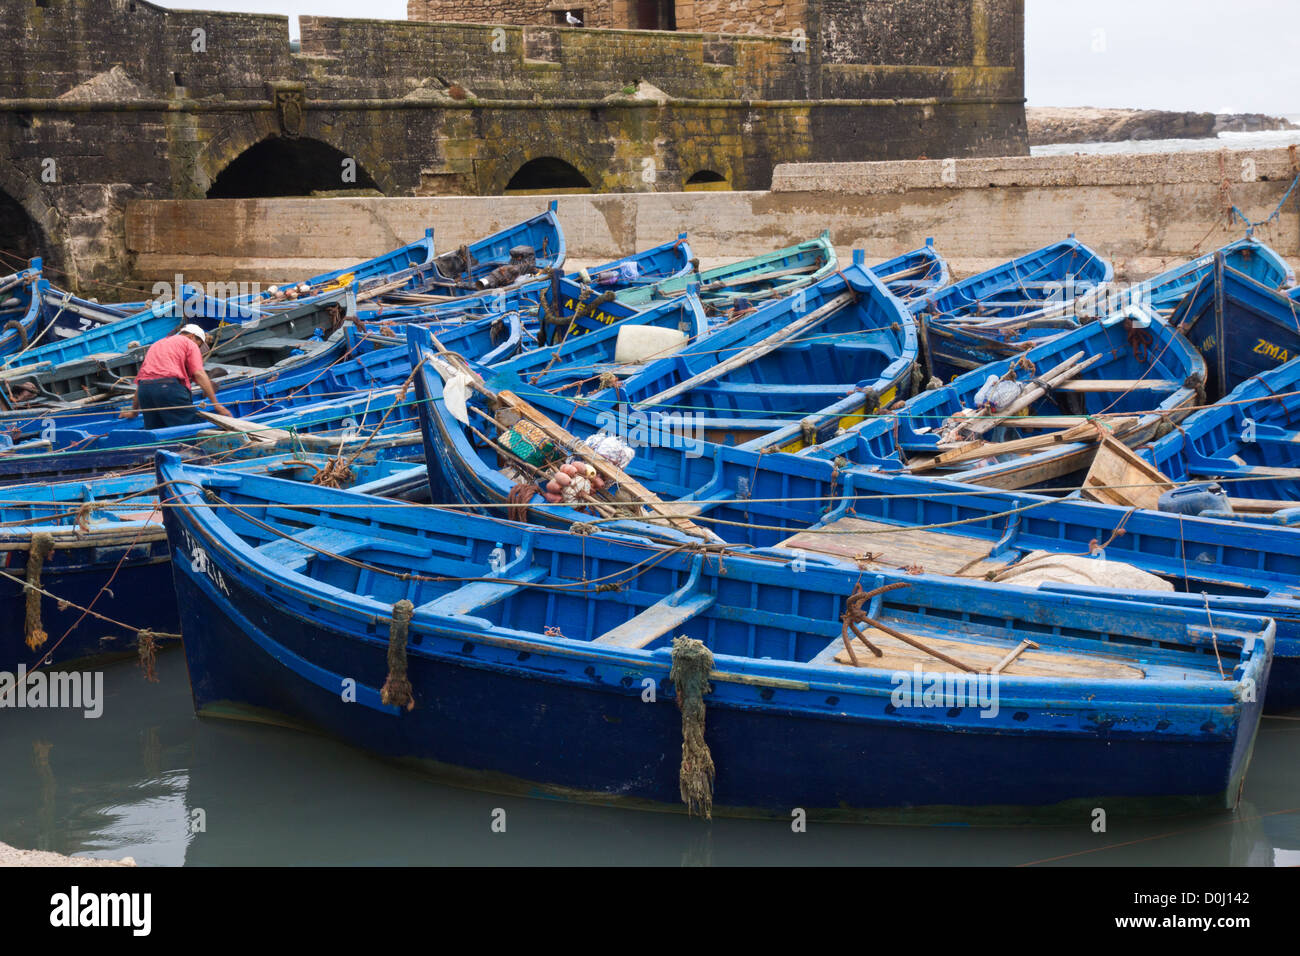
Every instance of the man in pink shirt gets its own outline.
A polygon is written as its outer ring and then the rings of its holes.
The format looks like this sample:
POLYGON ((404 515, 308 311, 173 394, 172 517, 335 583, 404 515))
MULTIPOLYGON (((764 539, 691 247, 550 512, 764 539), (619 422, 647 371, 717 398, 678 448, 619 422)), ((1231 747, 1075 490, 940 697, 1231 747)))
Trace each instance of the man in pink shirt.
POLYGON ((132 408, 123 413, 123 417, 134 417, 140 410, 144 410, 144 428, 151 429, 193 424, 199 420, 193 405, 191 389, 195 382, 211 403, 216 414, 229 415, 228 410, 218 402, 212 382, 204 370, 200 345, 206 345, 206 334, 200 326, 189 323, 176 334, 163 338, 149 347, 136 379, 136 393, 132 408))

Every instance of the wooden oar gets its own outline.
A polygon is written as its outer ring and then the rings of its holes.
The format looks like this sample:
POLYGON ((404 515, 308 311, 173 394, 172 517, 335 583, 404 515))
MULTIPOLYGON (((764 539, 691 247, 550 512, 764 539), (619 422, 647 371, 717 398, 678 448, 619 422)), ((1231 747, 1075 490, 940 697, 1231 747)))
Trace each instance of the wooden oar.
POLYGON ((798 275, 806 275, 815 272, 818 267, 813 264, 781 270, 776 270, 769 272, 752 272, 730 279, 722 279, 699 286, 702 292, 709 292, 721 289, 738 287, 798 275))
MULTIPOLYGON (((909 464, 907 470, 913 474, 966 461, 1005 454, 1016 454, 1039 451, 1060 444, 1095 441, 1099 439, 1099 424, 1085 421, 1066 430, 996 443, 973 442, 931 458, 916 461, 909 464)), ((1125 418, 1117 420, 1111 435, 1122 435, 1138 422, 1138 418, 1125 418)))
POLYGON ((198 416, 218 426, 224 431, 245 433, 250 440, 268 443, 288 439, 292 437, 290 432, 240 420, 232 417, 224 416, 205 411, 199 411, 198 416))
POLYGON ((718 364, 642 401, 636 403, 634 407, 639 410, 661 403, 724 375, 777 349, 799 333, 824 320, 857 299, 855 293, 849 291, 835 297, 819 308, 793 322, 718 364))

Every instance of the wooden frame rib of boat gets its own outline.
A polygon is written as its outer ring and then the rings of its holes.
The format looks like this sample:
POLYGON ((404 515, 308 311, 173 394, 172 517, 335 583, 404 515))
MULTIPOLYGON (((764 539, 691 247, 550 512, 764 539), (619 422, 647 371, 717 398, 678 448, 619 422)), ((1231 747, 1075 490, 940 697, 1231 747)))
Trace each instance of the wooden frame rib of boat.
POLYGON ((1216 481, 1222 484, 1237 510, 1267 514, 1289 511, 1293 520, 1300 520, 1300 356, 1242 382, 1223 401, 1196 412, 1141 453, 1160 473, 1174 483, 1216 481))
POLYGON ((326 732, 366 751, 481 788, 646 808, 681 809, 682 716, 675 703, 687 664, 673 681, 675 638, 703 642, 705 738, 717 776, 706 792, 714 813, 787 819, 793 806, 818 819, 951 823, 1073 816, 1099 804, 1150 813, 1235 806, 1261 709, 1247 688, 1267 686, 1273 622, 1230 615, 1215 620, 1216 656, 1202 615, 1180 609, 988 588, 975 583, 873 575, 822 564, 652 548, 633 541, 573 535, 443 510, 400 506, 366 511, 367 496, 188 466, 161 455, 158 480, 177 498, 165 517, 196 710, 200 715, 253 717, 326 732), (840 617, 858 582, 870 596, 859 600, 883 657, 846 649, 840 617), (392 645, 404 649, 411 701, 383 692, 392 645), (963 691, 980 679, 930 655, 935 650, 976 669, 997 692, 973 703, 963 691), (646 678, 657 686, 656 704, 643 699, 646 678), (915 680, 917 695, 900 693, 900 681, 915 680))
POLYGON ((1216 253, 1212 268, 1201 283, 1180 302, 1169 321, 1199 349, 1207 364, 1207 394, 1215 402, 1251 376, 1268 371, 1300 354, 1300 302, 1230 266, 1222 253, 1216 253))
MULTIPOLYGON (((18 666, 84 663, 107 656, 135 653, 138 630, 151 630, 162 643, 179 629, 161 512, 157 507, 156 478, 151 463, 130 473, 63 482, 14 485, 0 489, 0 568, 12 569, 0 573, 0 622, 4 622, 0 648, 0 670, 14 673, 18 666), (23 571, 35 542, 46 538, 52 549, 41 560, 39 626, 48 636, 34 648, 28 646, 27 590, 23 571)), ((416 500, 428 494, 428 485, 418 444, 383 442, 361 447, 361 441, 348 441, 327 453, 287 452, 268 443, 241 447, 193 461, 220 466, 222 470, 249 471, 309 483, 342 454, 349 465, 345 472, 331 472, 359 492, 416 500)))
MULTIPOLYGON (((880 474, 861 465, 875 457, 867 442, 853 431, 838 443, 835 459, 768 453, 707 443, 692 435, 635 421, 630 431, 601 410, 557 396, 532 395, 528 406, 585 443, 602 433, 617 435, 635 447, 635 457, 623 469, 645 493, 616 494, 617 487, 570 502, 549 503, 540 492, 554 466, 532 471, 521 464, 502 432, 513 425, 513 408, 488 386, 474 388, 464 423, 444 403, 442 379, 433 362, 426 362, 416 379, 433 502, 472 504, 491 516, 507 514, 556 529, 587 525, 599 531, 635 534, 675 544, 699 542, 706 531, 738 549, 781 547, 788 553, 841 561, 865 571, 887 570, 1012 581, 1049 560, 1043 554, 1108 561, 1159 577, 1176 591, 1090 589, 1119 599, 1199 607, 1210 617, 1225 611, 1277 618, 1279 630, 1268 705, 1272 711, 1300 707, 1300 532, 1019 492, 1002 492, 935 478, 880 474)), ((557 461, 582 459, 571 444, 557 447, 557 461)))
POLYGON ((702 301, 711 309, 729 311, 738 300, 753 302, 781 297, 818 282, 835 272, 839 262, 827 231, 818 237, 778 251, 701 272, 693 272, 660 282, 624 291, 617 298, 626 305, 643 308, 657 300, 684 294, 690 285, 696 285, 702 301))
MULTIPOLYGON (((1205 364, 1191 344, 1148 310, 1140 310, 1085 325, 1033 347, 1017 359, 999 361, 959 377, 949 384, 919 394, 888 414, 862 422, 845 435, 831 438, 812 449, 805 445, 799 453, 834 459, 846 448, 869 448, 871 453, 859 456, 860 463, 887 471, 910 470, 1009 490, 1058 483, 1089 465, 1104 433, 1132 446, 1148 441, 1159 429, 1172 427, 1202 402, 1205 364), (1002 397, 999 389, 982 403, 976 401, 992 380, 1000 380, 1012 394, 1002 397)), ((794 450, 801 436, 790 427, 751 444, 773 450, 794 450)))
POLYGON ((860 266, 851 266, 819 283, 769 303, 750 316, 713 330, 709 335, 649 364, 619 383, 584 396, 587 400, 612 411, 623 404, 638 412, 676 418, 703 431, 708 439, 736 445, 797 421, 809 436, 831 419, 844 428, 909 393, 917 351, 916 327, 905 305, 891 294, 874 274, 860 266))

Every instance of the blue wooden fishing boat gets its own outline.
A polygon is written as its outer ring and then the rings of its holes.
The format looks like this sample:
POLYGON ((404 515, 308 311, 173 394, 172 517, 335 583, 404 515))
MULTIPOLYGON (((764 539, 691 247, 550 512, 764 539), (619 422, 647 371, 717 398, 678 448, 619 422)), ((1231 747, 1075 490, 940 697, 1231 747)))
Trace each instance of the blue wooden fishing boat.
POLYGON ((44 281, 41 274, 42 259, 31 259, 28 268, 0 278, 0 357, 9 356, 26 346, 30 338, 35 332, 39 322, 41 306, 40 287, 44 281))
POLYGON ((826 418, 850 425, 909 392, 917 350, 915 326, 904 304, 892 295, 869 269, 851 266, 825 280, 767 304, 749 316, 723 326, 666 357, 651 362, 626 379, 585 396, 610 411, 623 404, 635 412, 677 417, 686 425, 728 445, 746 441, 802 419, 810 430, 826 418))
POLYGON ((1079 297, 1097 294, 1111 283, 1115 273, 1110 262, 1071 236, 934 292, 912 303, 913 311, 925 324, 930 372, 945 379, 1023 350, 1033 338, 1053 335, 1078 324, 1068 307, 1079 297))
MULTIPOLYGON (((1138 301, 1145 301, 1167 318, 1183 299, 1213 274, 1215 253, 1214 252, 1168 270, 1133 287, 1127 299, 1119 299, 1119 307, 1138 301)), ((1295 273, 1287 261, 1268 245, 1249 236, 1227 244, 1215 251, 1223 256, 1226 265, 1273 289, 1287 289, 1296 283, 1295 273)), ((1095 314, 1108 314, 1102 310, 1095 314)))
POLYGON ((216 425, 207 422, 151 430, 141 427, 139 419, 121 420, 106 429, 90 432, 75 428, 55 427, 46 441, 17 446, 0 457, 0 485, 28 482, 85 479, 149 463, 158 448, 180 449, 191 455, 216 454, 254 442, 271 443, 286 452, 306 450, 330 451, 359 434, 374 432, 369 441, 408 441, 418 436, 418 421, 413 399, 399 385, 358 392, 305 405, 289 400, 270 403, 263 411, 216 425))
MULTIPOLYGON (((396 386, 410 375, 408 353, 401 337, 363 334, 350 327, 335 332, 325 341, 306 343, 282 336, 260 339, 250 331, 232 337, 230 349, 219 344, 209 355, 206 366, 216 385, 219 400, 238 418, 271 411, 281 412, 331 399, 396 386), (265 368, 254 367, 238 356, 240 350, 259 360, 279 350, 288 351, 288 356, 265 368)), ((97 388, 103 381, 110 391, 105 400, 0 416, 0 421, 8 430, 0 438, 16 444, 44 439, 54 448, 103 446, 96 436, 115 433, 118 443, 135 430, 144 430, 139 417, 123 422, 121 413, 130 400, 131 386, 118 384, 116 376, 103 376, 99 365, 86 371, 97 388)), ((517 316, 509 315, 447 329, 442 334, 452 347, 487 364, 515 354, 523 334, 517 316)), ((197 407, 202 409, 207 401, 199 399, 197 407)))
MULTIPOLYGON (((948 264, 935 250, 932 238, 927 238, 923 247, 913 250, 870 267, 871 271, 884 283, 891 293, 906 303, 910 303, 949 285, 952 280, 948 264)), ((866 266, 865 250, 855 249, 851 258, 855 265, 866 266)))
MULTIPOLYGON (((567 324, 555 325, 557 344, 533 348, 505 361, 495 363, 495 371, 520 377, 532 385, 546 389, 595 387, 603 375, 627 376, 651 361, 665 356, 709 334, 709 323, 699 299, 691 293, 638 310, 615 301, 583 301, 581 289, 562 288, 560 315, 568 320, 567 324)), ((439 339, 449 350, 465 355, 440 332, 439 339)), ((479 365, 494 364, 479 359, 479 365)))
POLYGON ((436 356, 427 340, 413 342, 413 352, 424 359, 417 380, 432 501, 471 504, 484 512, 557 528, 588 527, 608 533, 634 534, 678 545, 718 537, 737 550, 777 548, 866 571, 904 571, 1064 588, 1072 581, 1092 580, 1087 592, 1116 599, 1200 607, 1210 620, 1225 612, 1271 617, 1278 621, 1277 644, 1267 704, 1275 712, 1300 706, 1300 532, 1021 492, 1005 492, 919 476, 883 474, 863 466, 873 458, 866 444, 840 445, 835 459, 759 452, 703 442, 694 436, 617 418, 559 396, 532 394, 527 408, 532 425, 518 426, 508 394, 477 385, 462 421, 446 405, 436 356), (576 439, 601 449, 608 434, 625 441, 636 453, 621 469, 643 490, 620 495, 617 481, 568 500, 550 501, 544 492, 560 461, 581 460, 576 439), (555 452, 535 466, 522 437, 544 418, 566 430, 576 441, 554 442, 555 452), (1148 590, 1130 590, 1141 578, 1148 590))
POLYGON ((590 287, 587 298, 605 297, 629 288, 686 274, 691 270, 694 258, 684 232, 674 240, 593 268, 571 272, 562 277, 567 283, 566 290, 555 293, 556 276, 455 296, 404 292, 392 293, 376 298, 360 311, 362 318, 395 321, 445 322, 515 311, 530 314, 537 312, 545 300, 553 308, 556 300, 576 295, 568 288, 590 287))
POLYGON ((238 299, 219 299, 203 295, 192 287, 185 287, 179 299, 157 302, 140 311, 115 316, 113 307, 104 308, 57 292, 47 286, 42 291, 44 317, 52 321, 46 328, 47 334, 38 333, 29 336, 29 344, 18 354, 9 354, 3 363, 8 366, 58 365, 81 359, 117 354, 152 342, 171 333, 181 325, 195 323, 210 332, 225 324, 238 324, 269 313, 238 299), (60 321, 70 334, 59 334, 60 321), (91 319, 92 309, 98 309, 99 318, 91 319))
POLYGON ((817 238, 753 258, 702 272, 694 269, 691 273, 622 291, 618 297, 626 306, 643 307, 657 300, 685 294, 689 285, 698 286, 699 295, 710 312, 728 314, 749 309, 755 303, 784 296, 815 283, 834 273, 839 263, 828 232, 824 232, 817 238))
MULTIPOLYGON (((4 636, 0 640, 0 670, 13 674, 18 666, 81 664, 105 656, 135 652, 138 632, 149 629, 161 644, 175 636, 179 626, 154 471, 150 468, 130 473, 62 483, 14 485, 0 490, 0 616, 4 636), (28 583, 40 590, 30 604, 28 583)), ((337 456, 317 453, 267 454, 264 448, 247 447, 216 456, 222 470, 251 471, 308 483, 328 469, 329 478, 366 493, 413 499, 428 494, 422 459, 409 460, 418 445, 383 443, 345 454, 346 469, 331 467, 337 456)))
MULTIPOLYGON (((233 311, 237 305, 254 314, 293 306, 304 300, 353 286, 367 298, 406 285, 431 264, 434 254, 433 229, 426 229, 422 237, 413 242, 349 266, 315 275, 300 281, 266 288, 242 295, 214 295, 206 297, 210 304, 225 302, 227 310, 233 311)), ((155 303, 148 301, 133 301, 101 307, 131 315, 151 310, 155 303)), ((201 287, 186 285, 180 298, 203 294, 201 287)), ((218 283, 213 286, 214 293, 228 291, 230 283, 218 283)))
POLYGON ((1300 356, 1242 382, 1220 403, 1201 409, 1141 453, 1170 481, 1177 484, 1212 481, 1222 484, 1235 510, 1275 515, 1282 521, 1300 521, 1300 356))
POLYGON ((1216 253, 1211 270, 1179 304, 1169 321, 1192 341, 1205 357, 1208 369, 1207 391, 1211 400, 1216 401, 1253 375, 1270 370, 1300 354, 1300 302, 1231 266, 1223 254, 1216 253))
POLYGON ((488 278, 493 271, 513 264, 517 269, 507 283, 532 273, 543 273, 562 268, 566 257, 564 234, 556 215, 558 201, 552 200, 544 213, 483 238, 438 255, 426 266, 417 270, 411 282, 402 288, 408 292, 427 292, 454 296, 469 295, 497 285, 496 280, 488 278))
POLYGON ((188 466, 161 454, 158 481, 177 497, 165 516, 196 712, 208 716, 251 716, 326 732, 367 751, 481 788, 630 806, 676 809, 788 819, 794 806, 819 819, 950 822, 1072 816, 1099 805, 1150 813, 1235 806, 1246 769, 1270 665, 1273 622, 1226 614, 1210 632, 1199 612, 1062 595, 997 590, 975 583, 857 572, 812 561, 797 569, 786 557, 744 557, 569 534, 443 510, 398 506, 366 511, 367 496, 188 466), (841 614, 878 649, 879 659, 849 633, 841 614), (980 685, 980 667, 988 693, 973 704, 964 690, 980 685))
MULTIPOLYGON (((43 362, 0 371, 0 425, 15 443, 27 435, 38 433, 47 438, 54 427, 90 429, 116 419, 134 395, 132 380, 145 359, 150 343, 143 343, 123 353, 77 359, 58 365, 43 362)), ((205 358, 205 369, 219 392, 234 398, 236 390, 274 381, 285 372, 324 369, 347 358, 347 343, 341 332, 345 319, 343 305, 350 301, 351 292, 339 292, 336 301, 322 299, 240 325, 224 325, 209 335, 211 346, 205 358)))
POLYGON ((887 471, 913 471, 1006 489, 1053 485, 1089 466, 1103 431, 1131 446, 1145 442, 1159 430, 1169 428, 1202 402, 1205 364, 1191 344, 1151 312, 1137 309, 1079 327, 1035 346, 1015 359, 1006 359, 965 374, 940 387, 921 392, 890 413, 866 421, 813 447, 794 425, 753 442, 751 447, 786 450, 832 459, 854 448, 857 462, 887 471))
POLYGON ((319 292, 331 287, 340 288, 355 284, 363 290, 377 284, 387 284, 398 278, 416 274, 431 264, 435 254, 434 233, 432 229, 426 229, 423 236, 414 242, 348 267, 315 275, 304 281, 311 292, 319 292))

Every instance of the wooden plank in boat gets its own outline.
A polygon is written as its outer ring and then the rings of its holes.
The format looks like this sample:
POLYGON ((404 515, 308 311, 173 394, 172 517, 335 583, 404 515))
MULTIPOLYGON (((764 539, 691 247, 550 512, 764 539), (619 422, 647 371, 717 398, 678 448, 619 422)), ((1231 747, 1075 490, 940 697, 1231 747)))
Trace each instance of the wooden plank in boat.
POLYGON ((1000 560, 985 560, 994 543, 990 540, 957 534, 921 530, 855 517, 843 517, 821 530, 839 533, 821 533, 811 530, 800 532, 782 542, 779 547, 818 553, 855 560, 864 555, 872 555, 868 562, 879 567, 901 569, 918 566, 930 573, 952 574, 969 565, 969 575, 978 576, 986 571, 1005 568, 1008 562, 1000 560))
POLYGON ((1108 435, 1104 435, 1080 491, 1086 497, 1099 502, 1154 510, 1158 509, 1159 496, 1175 487, 1169 479, 1121 442, 1108 435))
MULTIPOLYGON (((1040 677, 1126 680, 1145 679, 1146 673, 1137 666, 1104 658, 1094 653, 1073 653, 1066 651, 1027 650, 1001 672, 1008 677, 1040 677)), ((864 629, 865 636, 884 653, 878 659, 859 641, 855 641, 853 649, 860 667, 909 672, 919 663, 923 671, 962 673, 946 663, 879 630, 864 629)), ((986 672, 996 665, 1013 647, 1001 644, 988 644, 935 637, 908 631, 910 635, 950 657, 986 672)), ((842 638, 829 643, 821 658, 826 654, 836 664, 853 667, 853 663, 844 647, 842 638)), ((901 630, 905 628, 891 624, 901 630)))
POLYGON ((1096 451, 1091 443, 1084 446, 1065 446, 1056 454, 1045 459, 1031 458, 1026 464, 1018 464, 1004 469, 989 465, 989 470, 977 469, 941 475, 972 484, 1004 490, 1018 490, 1032 487, 1064 477, 1087 466, 1096 451))
POLYGON ((292 436, 290 432, 260 424, 246 421, 205 411, 198 411, 199 416, 217 425, 224 431, 245 433, 251 440, 261 442, 271 442, 290 439, 292 436))
POLYGON ((1096 379, 1092 380, 1078 379, 1060 384, 1053 387, 1057 391, 1084 393, 1105 392, 1148 391, 1173 392, 1183 387, 1183 383, 1170 380, 1148 379, 1096 379))
POLYGON ((1235 512, 1258 513, 1271 513, 1281 510, 1300 507, 1300 501, 1242 498, 1230 497, 1229 501, 1235 512))
POLYGON ((715 596, 711 594, 697 594, 686 597, 678 604, 672 605, 662 601, 650 606, 622 624, 615 627, 591 642, 595 644, 610 645, 626 649, 640 649, 707 609, 715 602, 715 596))

